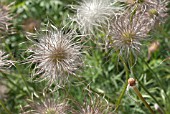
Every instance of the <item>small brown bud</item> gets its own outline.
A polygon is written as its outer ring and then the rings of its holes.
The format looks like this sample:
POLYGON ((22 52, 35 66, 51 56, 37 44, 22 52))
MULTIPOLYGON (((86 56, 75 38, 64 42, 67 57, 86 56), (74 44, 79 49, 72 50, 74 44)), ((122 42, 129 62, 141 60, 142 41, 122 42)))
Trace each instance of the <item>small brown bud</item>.
POLYGON ((33 32, 31 33, 35 32, 35 29, 39 29, 40 27, 40 21, 32 18, 30 18, 26 20, 23 22, 23 29, 27 32, 33 32))
POLYGON ((153 53, 159 49, 160 45, 159 41, 155 41, 153 42, 152 42, 150 46, 148 48, 148 61, 150 58, 152 53, 153 53))
POLYGON ((148 49, 149 51, 154 52, 157 50, 158 50, 158 49, 160 45, 159 41, 156 41, 152 42, 148 49))
POLYGON ((136 80, 133 78, 129 78, 128 80, 128 84, 131 86, 135 86, 136 84, 136 80))

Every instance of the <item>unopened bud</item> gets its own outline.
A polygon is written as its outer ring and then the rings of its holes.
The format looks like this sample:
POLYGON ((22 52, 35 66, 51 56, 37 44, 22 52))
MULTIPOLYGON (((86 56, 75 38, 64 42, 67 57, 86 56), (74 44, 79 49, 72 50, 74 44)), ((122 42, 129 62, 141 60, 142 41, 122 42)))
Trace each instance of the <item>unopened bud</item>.
POLYGON ((157 50, 158 50, 158 49, 160 45, 159 41, 155 41, 150 45, 149 50, 149 51, 153 52, 157 50))
POLYGON ((136 84, 136 80, 133 78, 129 78, 128 80, 128 84, 131 86, 135 86, 136 84))
POLYGON ((158 50, 160 46, 160 45, 159 41, 155 41, 152 43, 151 44, 148 48, 148 61, 150 58, 152 53, 158 50))

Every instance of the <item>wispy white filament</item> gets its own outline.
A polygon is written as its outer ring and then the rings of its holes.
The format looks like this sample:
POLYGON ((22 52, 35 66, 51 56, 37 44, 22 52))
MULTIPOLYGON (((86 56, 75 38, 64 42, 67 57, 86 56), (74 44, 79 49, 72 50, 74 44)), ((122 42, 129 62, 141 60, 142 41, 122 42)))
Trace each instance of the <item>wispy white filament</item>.
POLYGON ((149 19, 141 15, 134 15, 132 20, 131 15, 132 14, 124 14, 116 19, 112 24, 111 22, 110 31, 110 36, 112 37, 111 40, 110 44, 115 50, 119 51, 121 55, 126 55, 124 56, 128 57, 130 53, 136 55, 136 52, 140 52, 141 42, 143 40, 148 36, 148 32, 150 31, 151 27, 152 27, 150 21, 149 23, 149 19))
POLYGON ((7 60, 7 58, 10 56, 8 54, 4 54, 6 53, 0 50, 0 70, 4 70, 2 69, 7 68, 11 66, 12 64, 13 66, 13 62, 11 60, 7 60))
POLYGON ((81 46, 79 41, 77 41, 76 36, 74 33, 75 32, 70 32, 64 33, 64 31, 60 30, 59 30, 55 27, 53 27, 53 30, 47 30, 46 34, 40 34, 38 41, 39 42, 34 42, 34 46, 31 50, 32 54, 33 53, 30 57, 29 61, 36 64, 34 76, 40 75, 42 79, 48 79, 50 82, 51 85, 54 81, 55 83, 56 84, 60 84, 64 81, 66 81, 69 74, 74 74, 75 72, 81 64, 81 46))
POLYGON ((82 0, 82 2, 80 2, 78 6, 75 7, 77 15, 76 13, 76 15, 75 19, 79 26, 82 31, 83 32, 87 32, 91 31, 95 28, 102 26, 103 24, 107 24, 107 22, 111 16, 116 15, 114 14, 118 13, 121 8, 119 7, 114 6, 114 3, 109 0, 82 0))

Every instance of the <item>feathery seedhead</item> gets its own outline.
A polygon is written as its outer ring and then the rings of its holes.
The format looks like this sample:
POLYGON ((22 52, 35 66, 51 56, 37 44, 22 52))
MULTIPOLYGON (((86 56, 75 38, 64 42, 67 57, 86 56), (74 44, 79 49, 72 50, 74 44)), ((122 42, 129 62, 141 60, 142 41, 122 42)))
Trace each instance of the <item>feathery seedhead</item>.
POLYGON ((115 50, 120 52, 120 55, 127 57, 129 57, 129 53, 130 54, 136 55, 136 52, 140 52, 141 42, 143 40, 148 36, 147 34, 150 30, 153 24, 148 21, 149 19, 141 15, 137 15, 137 14, 132 16, 131 14, 127 14, 127 13, 118 17, 114 20, 112 22, 110 26, 110 38, 111 36, 110 45, 111 47, 115 48, 115 50))
POLYGON ((5 54, 6 53, 0 50, 0 70, 4 70, 2 69, 10 67, 13 63, 11 60, 7 60, 7 57, 8 59, 9 55, 5 54))
POLYGON ((9 10, 9 6, 4 6, 0 4, 0 31, 2 35, 2 32, 5 32, 9 30, 9 28, 7 28, 11 25, 10 21, 12 20, 9 10))
POLYGON ((37 106, 37 110, 36 111, 41 114, 66 114, 66 113, 68 109, 67 103, 62 102, 64 103, 57 103, 53 101, 47 100, 48 101, 44 101, 46 102, 37 106))
POLYGON ((71 112, 67 102, 66 101, 60 102, 58 98, 58 101, 47 98, 45 101, 39 101, 41 102, 32 101, 34 102, 28 105, 30 106, 24 107, 25 109, 23 113, 24 114, 67 114, 67 112, 71 112))
POLYGON ((142 13, 140 14, 144 13, 149 16, 153 19, 159 19, 159 20, 164 18, 167 14, 166 13, 167 9, 166 7, 168 4, 168 0, 127 0, 126 2, 129 4, 128 7, 129 8, 133 11, 136 10, 136 11, 142 13))
POLYGON ((107 24, 108 21, 110 17, 120 12, 121 7, 115 6, 113 5, 115 4, 110 1, 112 0, 81 0, 83 1, 79 3, 79 5, 75 7, 76 11, 77 15, 76 13, 75 19, 72 20, 75 21, 78 23, 80 30, 81 31, 84 33, 88 32, 92 32, 93 30, 102 26, 103 25, 107 24))
POLYGON ((94 94, 90 93, 85 97, 84 102, 82 105, 77 105, 80 106, 78 111, 75 113, 73 114, 112 114, 110 108, 110 106, 108 102, 105 98, 98 95, 98 94, 94 94))
POLYGON ((169 0, 156 0, 154 1, 154 5, 151 5, 153 6, 149 8, 147 12, 150 16, 152 18, 159 21, 164 21, 165 19, 166 16, 167 18, 167 13, 168 7, 167 9, 168 1, 169 0))
POLYGON ((35 76, 40 75, 40 78, 43 79, 48 79, 50 84, 51 84, 54 82, 59 85, 62 85, 67 79, 69 74, 71 74, 75 75, 75 71, 79 68, 78 67, 82 65, 81 56, 81 49, 82 47, 80 43, 81 42, 77 40, 76 32, 72 31, 65 33, 61 30, 59 30, 55 27, 53 25, 51 31, 50 29, 46 31, 46 34, 40 34, 39 37, 38 42, 34 42, 34 45, 32 49, 30 50, 33 54, 30 56, 29 61, 36 64, 35 70, 35 74, 32 75, 35 76))

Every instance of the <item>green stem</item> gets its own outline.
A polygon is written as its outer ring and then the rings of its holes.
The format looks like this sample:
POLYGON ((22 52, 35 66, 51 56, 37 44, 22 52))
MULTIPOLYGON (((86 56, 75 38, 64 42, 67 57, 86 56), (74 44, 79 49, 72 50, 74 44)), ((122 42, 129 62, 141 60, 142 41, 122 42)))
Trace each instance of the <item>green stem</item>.
POLYGON ((6 112, 8 114, 12 114, 5 106, 1 100, 0 98, 0 104, 6 112))
POLYGON ((120 105, 122 99, 126 91, 126 89, 128 85, 129 71, 127 66, 123 59, 123 58, 120 57, 121 61, 122 60, 126 73, 126 81, 123 89, 116 103, 116 106, 115 111, 117 111, 120 105))
MULTIPOLYGON (((144 92, 147 92, 151 97, 160 107, 163 111, 164 111, 160 104, 156 99, 148 90, 138 79, 137 77, 138 76, 134 75, 134 72, 133 67, 132 67, 131 67, 131 71, 132 75, 136 78, 134 79, 137 79, 137 81, 138 81, 140 86, 146 91, 144 92)), ((132 66, 132 63, 133 62, 130 62, 130 65, 132 66)), ((131 58, 131 61, 134 59, 132 58, 131 58)))
MULTIPOLYGON (((162 109, 164 111, 160 104, 156 99, 148 90, 138 79, 136 75, 134 75, 133 68, 133 67, 131 67, 131 71, 133 76, 136 78, 140 85, 151 97, 162 109)), ((131 65, 132 66, 132 62, 131 65)), ((131 57, 131 59, 132 59, 132 58, 131 57)))
MULTIPOLYGON (((116 103, 116 106, 115 111, 117 111, 120 105, 122 99, 125 93, 126 89, 128 85, 127 79, 126 82, 120 96, 119 97, 116 103)), ((127 77, 126 76, 126 78, 127 78, 127 77)))
POLYGON ((145 100, 141 94, 140 93, 136 86, 134 86, 133 89, 137 95, 142 101, 145 105, 150 111, 152 114, 156 114, 154 112, 149 105, 145 100))

